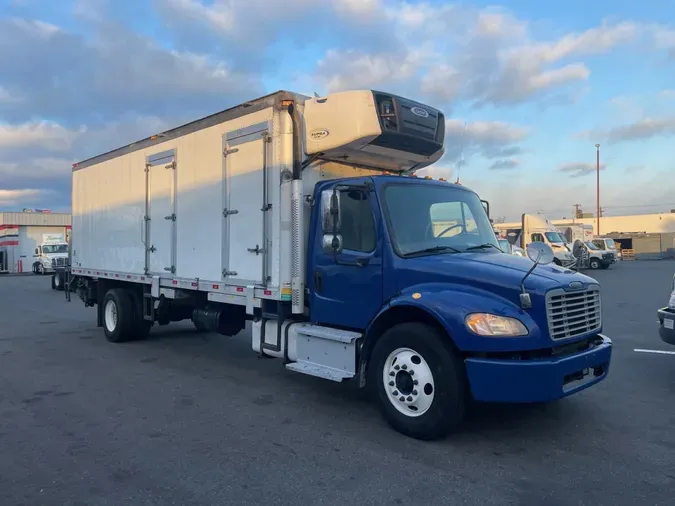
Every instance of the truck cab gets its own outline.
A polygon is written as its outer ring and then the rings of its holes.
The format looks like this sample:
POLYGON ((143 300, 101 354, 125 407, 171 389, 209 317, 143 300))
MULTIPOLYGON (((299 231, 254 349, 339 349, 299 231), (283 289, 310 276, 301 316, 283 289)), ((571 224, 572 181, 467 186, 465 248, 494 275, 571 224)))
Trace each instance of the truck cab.
POLYGON ((604 237, 596 237, 592 239, 593 244, 600 250, 604 251, 612 255, 615 261, 621 260, 621 252, 612 238, 604 237))
POLYGON ((544 216, 539 214, 526 214, 522 214, 521 221, 522 225, 520 239, 522 249, 526 249, 529 244, 535 242, 541 242, 550 246, 554 254, 554 264, 565 267, 572 267, 576 264, 577 260, 568 246, 565 236, 544 216))
POLYGON ((34 248, 34 260, 32 268, 33 273, 42 275, 55 272, 55 268, 65 266, 68 258, 69 252, 68 245, 63 234, 43 234, 42 242, 34 248))

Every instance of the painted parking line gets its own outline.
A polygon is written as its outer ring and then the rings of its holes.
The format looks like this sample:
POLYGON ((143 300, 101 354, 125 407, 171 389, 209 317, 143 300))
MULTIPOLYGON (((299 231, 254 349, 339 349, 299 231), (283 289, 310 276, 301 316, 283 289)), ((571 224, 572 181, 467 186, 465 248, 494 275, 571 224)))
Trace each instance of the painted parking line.
POLYGON ((634 349, 635 352, 646 353, 660 354, 671 355, 675 355, 675 351, 656 350, 644 349, 634 349))

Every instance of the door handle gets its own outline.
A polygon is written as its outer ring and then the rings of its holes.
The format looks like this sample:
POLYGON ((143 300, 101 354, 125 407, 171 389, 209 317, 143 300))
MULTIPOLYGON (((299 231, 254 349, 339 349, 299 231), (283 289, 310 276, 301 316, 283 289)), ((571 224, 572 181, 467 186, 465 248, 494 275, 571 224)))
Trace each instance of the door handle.
POLYGON ((317 292, 321 292, 323 288, 323 275, 321 271, 317 270, 315 270, 314 275, 314 279, 315 291, 317 292))
POLYGON ((371 257, 359 257, 361 258, 357 258, 355 262, 358 267, 364 267, 368 265, 370 261, 371 257))

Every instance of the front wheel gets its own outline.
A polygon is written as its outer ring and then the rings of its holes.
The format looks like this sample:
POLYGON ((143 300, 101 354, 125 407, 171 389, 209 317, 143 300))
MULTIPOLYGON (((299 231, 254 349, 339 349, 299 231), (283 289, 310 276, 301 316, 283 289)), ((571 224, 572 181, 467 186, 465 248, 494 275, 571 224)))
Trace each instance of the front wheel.
POLYGON ((466 398, 466 382, 463 364, 448 342, 443 342, 449 338, 428 325, 414 322, 400 324, 386 331, 376 343, 369 365, 369 382, 372 386, 382 415, 392 427, 403 434, 417 439, 428 440, 443 437, 458 427, 464 418, 466 398))
POLYGON ((596 269, 600 268, 600 262, 596 259, 595 258, 590 260, 590 265, 591 269, 596 269))

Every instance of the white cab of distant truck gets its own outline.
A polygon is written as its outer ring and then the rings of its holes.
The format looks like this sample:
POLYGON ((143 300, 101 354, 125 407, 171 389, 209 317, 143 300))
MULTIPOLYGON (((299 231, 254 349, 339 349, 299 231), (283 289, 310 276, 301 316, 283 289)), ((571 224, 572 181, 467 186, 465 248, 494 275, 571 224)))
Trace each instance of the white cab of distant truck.
POLYGON ((621 252, 612 238, 604 237, 596 237, 592 239, 593 244, 599 249, 613 254, 617 260, 621 260, 621 252))
POLYGON ((34 249, 34 261, 32 267, 33 274, 45 274, 54 272, 55 267, 65 265, 68 258, 68 244, 63 234, 43 234, 41 243, 34 249))
POLYGON ((573 267, 576 263, 576 258, 569 247, 567 246, 565 238, 556 227, 544 216, 540 214, 526 214, 521 215, 521 226, 514 228, 505 228, 498 224, 495 225, 495 229, 500 233, 505 235, 511 243, 518 246, 524 251, 529 244, 536 242, 542 242, 549 245, 552 249, 554 254, 554 263, 560 266, 567 267, 573 267))

